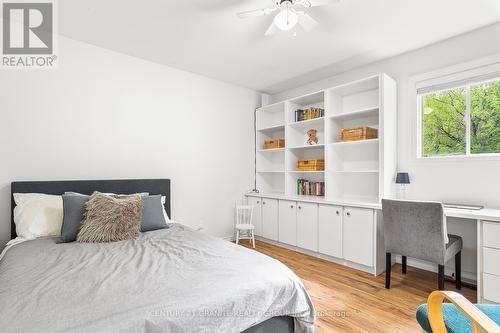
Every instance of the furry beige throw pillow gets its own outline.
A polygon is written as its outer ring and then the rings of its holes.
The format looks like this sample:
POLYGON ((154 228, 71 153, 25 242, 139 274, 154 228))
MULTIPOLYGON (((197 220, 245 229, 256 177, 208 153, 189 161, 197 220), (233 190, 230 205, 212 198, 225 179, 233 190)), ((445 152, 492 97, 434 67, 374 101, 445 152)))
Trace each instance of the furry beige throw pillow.
POLYGON ((94 243, 120 241, 134 238, 138 236, 140 232, 140 228, 142 208, 142 198, 138 195, 133 195, 119 198, 110 196, 99 192, 94 192, 90 197, 86 204, 86 209, 77 238, 78 242, 94 243))

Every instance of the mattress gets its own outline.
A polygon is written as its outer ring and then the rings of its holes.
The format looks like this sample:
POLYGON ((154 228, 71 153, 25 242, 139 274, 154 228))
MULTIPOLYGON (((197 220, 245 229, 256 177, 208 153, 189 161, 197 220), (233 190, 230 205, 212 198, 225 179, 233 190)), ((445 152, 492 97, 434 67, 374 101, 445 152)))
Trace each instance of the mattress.
POLYGON ((75 243, 58 243, 56 239, 41 239, 23 242, 10 248, 0 262, 0 325, 3 332, 67 332, 243 332, 269 332, 269 325, 279 325, 279 331, 293 328, 294 332, 314 332, 314 308, 301 280, 282 263, 255 251, 195 231, 175 223, 170 228, 140 234, 137 239, 112 243, 87 244, 75 243))

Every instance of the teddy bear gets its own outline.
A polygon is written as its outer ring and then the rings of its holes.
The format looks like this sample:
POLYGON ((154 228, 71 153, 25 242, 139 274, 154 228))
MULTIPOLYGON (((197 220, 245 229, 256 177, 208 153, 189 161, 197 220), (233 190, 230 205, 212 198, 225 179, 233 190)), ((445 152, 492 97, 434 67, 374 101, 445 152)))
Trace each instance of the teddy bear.
POLYGON ((318 144, 318 137, 316 136, 317 132, 317 130, 315 129, 311 129, 307 131, 308 137, 307 144, 312 145, 318 144))

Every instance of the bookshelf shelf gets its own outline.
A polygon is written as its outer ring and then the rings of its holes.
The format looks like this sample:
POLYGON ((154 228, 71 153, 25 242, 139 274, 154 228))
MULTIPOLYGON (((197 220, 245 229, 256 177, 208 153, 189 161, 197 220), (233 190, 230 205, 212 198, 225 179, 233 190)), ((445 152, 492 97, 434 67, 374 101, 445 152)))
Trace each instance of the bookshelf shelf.
POLYGON ((301 174, 321 174, 325 172, 324 170, 318 171, 302 171, 293 170, 289 171, 286 171, 290 173, 301 174))
POLYGON ((324 200, 325 198, 325 196, 323 195, 318 195, 300 194, 296 194, 296 199, 300 201, 302 198, 311 199, 317 199, 324 200))
POLYGON ((288 149, 292 150, 305 149, 322 148, 324 147, 324 144, 318 144, 314 145, 304 145, 300 146, 288 147, 288 149))
POLYGON ((329 117, 331 119, 347 119, 364 118, 364 117, 377 115, 379 111, 379 106, 374 106, 376 107, 370 107, 359 110, 350 111, 350 112, 334 114, 329 117))
POLYGON ((339 147, 344 147, 355 146, 364 145, 377 144, 379 143, 379 139, 378 138, 376 139, 372 139, 353 141, 337 142, 333 142, 329 144, 330 146, 339 147))
POLYGON ((337 173, 366 173, 371 174, 369 173, 378 174, 379 172, 379 170, 332 170, 332 172, 337 173))
POLYGON ((257 147, 256 157, 257 187, 262 193, 278 193, 288 200, 314 200, 318 202, 322 200, 367 202, 376 203, 383 197, 393 197, 395 186, 392 181, 396 171, 396 82, 385 74, 380 74, 326 89, 259 108, 256 112, 257 129, 256 133, 257 147), (379 138, 359 141, 340 142, 339 134, 342 128, 362 127, 367 126, 379 129, 379 138), (325 196, 298 195, 298 183, 303 180, 309 183, 324 183, 325 196), (325 171, 296 171, 297 161, 304 159, 325 159, 325 171), (296 122, 298 114, 296 110, 306 110, 310 108, 315 109, 320 108, 324 110, 321 117, 296 122), (285 138, 285 148, 262 150, 264 140, 278 139, 285 138), (308 136, 307 131, 313 129, 317 131, 318 145, 307 145, 308 136))
POLYGON ((256 130, 260 132, 264 132, 275 131, 282 130, 284 129, 284 125, 277 124, 279 125, 274 125, 269 127, 259 128, 256 130))
POLYGON ((274 103, 267 105, 263 106, 257 109, 257 110, 261 112, 274 113, 278 113, 283 112, 284 108, 284 103, 282 102, 276 102, 278 103, 274 103))
POLYGON ((285 150, 285 148, 274 148, 270 149, 258 149, 257 152, 262 153, 272 153, 281 152, 285 150))
POLYGON ((324 117, 321 117, 317 118, 294 122, 293 121, 288 124, 290 126, 296 127, 303 126, 312 126, 315 124, 322 124, 324 121, 324 117))

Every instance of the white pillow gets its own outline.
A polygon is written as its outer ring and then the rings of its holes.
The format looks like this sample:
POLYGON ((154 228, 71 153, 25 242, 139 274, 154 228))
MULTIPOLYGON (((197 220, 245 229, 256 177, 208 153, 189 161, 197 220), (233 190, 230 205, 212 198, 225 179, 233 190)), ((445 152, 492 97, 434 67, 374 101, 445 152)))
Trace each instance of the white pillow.
POLYGON ((14 220, 18 237, 29 239, 51 236, 60 236, 63 219, 63 205, 62 196, 36 193, 14 193, 14 200, 16 204, 14 211, 14 220))
POLYGON ((167 213, 164 204, 165 206, 166 200, 166 196, 162 196, 161 199, 162 206, 164 218, 165 218, 166 223, 170 223, 170 219, 167 213))

